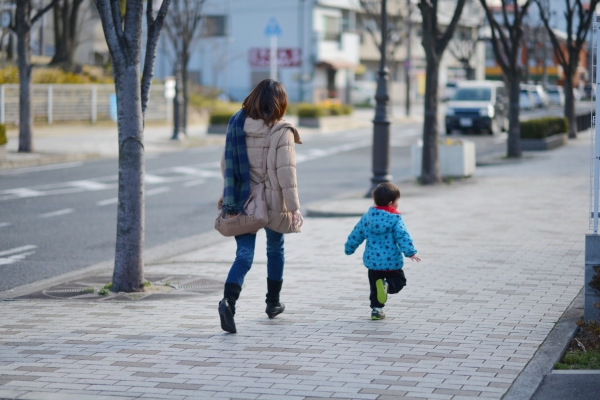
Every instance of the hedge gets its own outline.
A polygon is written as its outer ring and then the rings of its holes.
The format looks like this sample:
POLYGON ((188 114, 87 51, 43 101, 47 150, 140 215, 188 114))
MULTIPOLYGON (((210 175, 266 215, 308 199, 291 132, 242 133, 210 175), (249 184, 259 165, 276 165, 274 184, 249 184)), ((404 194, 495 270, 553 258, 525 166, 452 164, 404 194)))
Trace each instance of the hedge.
POLYGON ((568 121, 566 118, 552 117, 544 117, 520 122, 520 136, 524 139, 542 139, 557 134, 568 132, 568 121))
MULTIPOLYGON (((83 66, 80 73, 67 72, 57 68, 37 68, 33 69, 32 78, 32 83, 37 84, 101 84, 105 83, 107 84, 115 82, 111 76, 105 76, 104 72, 99 68, 95 67, 83 66)), ((0 84, 15 84, 19 83, 19 73, 17 67, 10 65, 0 70, 0 84)))
POLYGON ((238 110, 225 110, 221 109, 219 110, 214 110, 210 112, 209 121, 211 125, 227 125, 230 119, 238 110))
POLYGON ((298 116, 302 118, 317 118, 325 116, 348 115, 352 114, 353 110, 351 106, 345 105, 340 105, 334 104, 327 106, 323 105, 309 104, 298 104, 298 116))
POLYGON ((328 110, 322 106, 318 106, 314 104, 298 104, 298 116, 301 118, 316 118, 324 116, 328 114, 328 110))
POLYGON ((5 145, 7 142, 6 128, 5 124, 0 124, 0 146, 5 145))

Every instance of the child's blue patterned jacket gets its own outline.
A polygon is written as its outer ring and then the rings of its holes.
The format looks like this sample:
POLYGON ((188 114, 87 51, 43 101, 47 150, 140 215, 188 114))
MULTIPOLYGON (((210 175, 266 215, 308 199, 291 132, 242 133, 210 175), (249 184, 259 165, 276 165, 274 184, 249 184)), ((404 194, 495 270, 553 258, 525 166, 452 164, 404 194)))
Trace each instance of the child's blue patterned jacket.
POLYGON ((379 270, 395 270, 403 268, 403 254, 407 257, 414 256, 417 252, 413 245, 411 237, 407 231, 400 214, 393 214, 389 212, 371 207, 367 213, 363 215, 349 236, 345 246, 345 253, 348 255, 353 254, 361 243, 366 239, 366 248, 364 252, 363 259, 364 264, 368 269, 379 270))

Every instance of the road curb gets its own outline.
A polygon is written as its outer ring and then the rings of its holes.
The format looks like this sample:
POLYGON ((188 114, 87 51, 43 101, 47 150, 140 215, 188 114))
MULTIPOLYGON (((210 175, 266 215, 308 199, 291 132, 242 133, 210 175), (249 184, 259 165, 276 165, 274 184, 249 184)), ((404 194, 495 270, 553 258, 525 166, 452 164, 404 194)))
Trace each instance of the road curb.
POLYGON ((60 154, 33 153, 34 157, 36 155, 40 157, 17 160, 10 160, 0 163, 0 171, 10 170, 47 165, 50 164, 57 164, 78 161, 84 161, 98 159, 102 158, 101 154, 91 153, 60 154))
MULTIPOLYGON (((215 231, 208 232, 196 235, 159 245, 145 251, 145 266, 148 267, 161 261, 207 247, 228 239, 222 236, 215 231)), ((0 301, 11 299, 38 291, 51 286, 79 279, 91 275, 96 275, 102 273, 111 273, 114 266, 114 260, 111 259, 94 264, 90 266, 53 277, 41 280, 0 292, 0 301)))
POLYGON ((555 363, 559 361, 567 349, 571 340, 575 334, 577 329, 576 321, 582 318, 583 314, 583 287, 566 310, 556 324, 525 368, 519 375, 507 392, 502 398, 504 400, 519 400, 530 399, 537 390, 545 376, 552 373, 555 363))
POLYGON ((321 211, 315 210, 308 208, 306 214, 307 217, 316 218, 335 218, 358 217, 362 217, 366 211, 362 212, 331 212, 321 211))

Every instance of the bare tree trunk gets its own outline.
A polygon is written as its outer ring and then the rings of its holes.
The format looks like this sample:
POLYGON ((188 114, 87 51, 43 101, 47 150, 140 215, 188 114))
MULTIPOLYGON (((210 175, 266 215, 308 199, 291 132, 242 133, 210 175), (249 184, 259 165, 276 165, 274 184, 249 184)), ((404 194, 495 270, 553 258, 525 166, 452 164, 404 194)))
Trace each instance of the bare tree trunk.
POLYGON ((575 100, 573 90, 573 85, 572 74, 565 70, 565 78, 563 84, 565 99, 564 110, 564 114, 568 121, 569 127, 569 133, 568 137, 572 139, 577 137, 576 121, 575 106, 575 100))
POLYGON ((117 242, 115 256, 115 265, 113 275, 113 291, 134 292, 143 291, 144 273, 144 168, 143 121, 141 102, 140 73, 137 65, 127 66, 126 71, 115 71, 117 98, 119 149, 119 172, 117 228, 117 242))
POLYGON ((33 144, 32 140, 33 132, 33 117, 31 111, 31 100, 32 96, 31 79, 32 68, 30 62, 30 30, 18 32, 17 50, 18 54, 19 80, 20 78, 19 86, 20 90, 19 97, 19 152, 26 152, 28 153, 33 151, 33 144))
POLYGON ((56 65, 62 64, 65 68, 70 69, 73 65, 74 54, 77 43, 79 8, 81 4, 81 0, 63 0, 62 3, 59 2, 54 5, 54 25, 55 47, 55 54, 51 60, 51 64, 56 65))
POLYGON ((424 105, 423 150, 422 157, 422 171, 420 179, 420 183, 426 185, 440 183, 441 179, 438 156, 438 123, 437 119, 438 101, 438 89, 439 59, 429 54, 427 57, 425 94, 424 105))
POLYGON ((520 95, 520 80, 518 74, 515 76, 509 77, 509 97, 510 101, 509 116, 509 125, 507 149, 507 156, 510 158, 520 158, 522 155, 520 133, 520 107, 519 103, 520 95))

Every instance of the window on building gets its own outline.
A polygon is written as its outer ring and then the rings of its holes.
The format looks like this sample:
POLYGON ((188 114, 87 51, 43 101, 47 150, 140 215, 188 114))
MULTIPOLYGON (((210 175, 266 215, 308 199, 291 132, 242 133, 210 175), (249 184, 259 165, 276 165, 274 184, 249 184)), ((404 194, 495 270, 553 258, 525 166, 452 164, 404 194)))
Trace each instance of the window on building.
POLYGON ((340 38, 340 33, 341 26, 339 18, 330 16, 324 16, 324 40, 333 41, 338 41, 340 38))
POLYGON ((222 37, 226 36, 226 16, 222 15, 213 15, 211 16, 204 16, 202 24, 202 37, 222 37))

